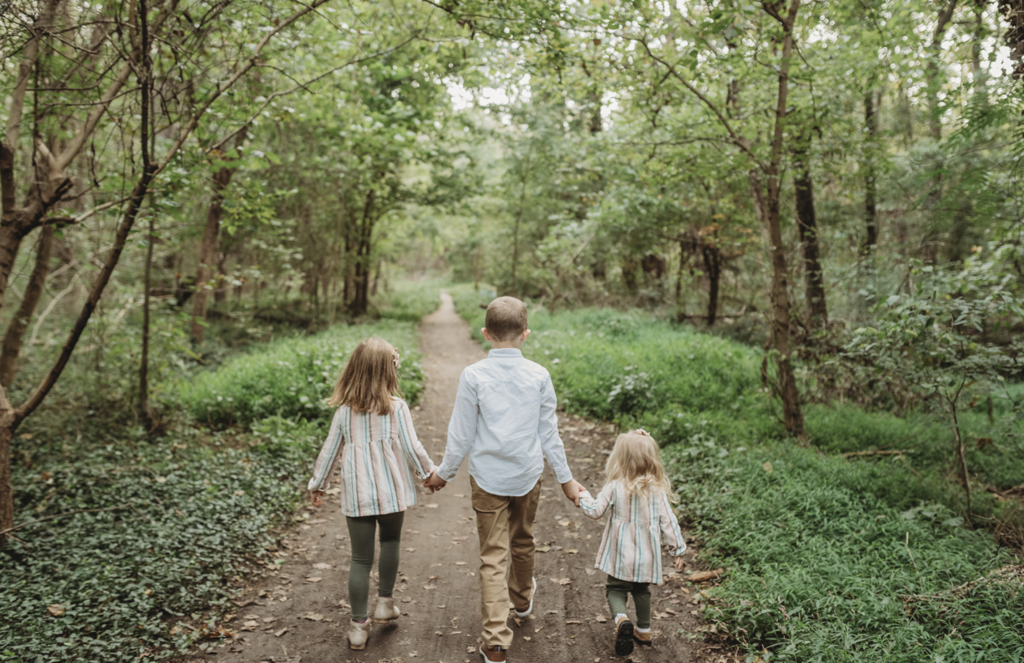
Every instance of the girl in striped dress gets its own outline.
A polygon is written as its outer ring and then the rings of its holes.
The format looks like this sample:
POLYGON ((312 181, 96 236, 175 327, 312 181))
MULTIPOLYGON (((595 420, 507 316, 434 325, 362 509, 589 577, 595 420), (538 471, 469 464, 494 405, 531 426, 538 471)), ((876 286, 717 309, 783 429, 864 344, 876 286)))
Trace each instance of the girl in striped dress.
POLYGON ((675 568, 682 571, 686 544, 671 506, 678 499, 673 493, 660 458, 659 446, 645 430, 638 429, 618 436, 606 467, 608 482, 595 499, 589 492, 581 493, 580 507, 588 517, 598 519, 611 511, 602 539, 595 567, 607 573, 606 594, 615 622, 616 633, 615 648, 616 655, 625 656, 633 651, 634 642, 648 646, 652 645, 651 624, 651 594, 649 585, 662 583, 661 543, 663 534, 675 557, 675 568), (632 594, 636 612, 636 629, 626 614, 627 598, 632 594))
POLYGON ((314 506, 322 506, 322 496, 340 459, 342 510, 346 517, 352 548, 349 578, 349 598, 353 613, 348 633, 351 650, 364 650, 371 626, 368 614, 369 581, 374 559, 374 538, 379 524, 380 548, 378 602, 372 618, 375 623, 390 623, 402 614, 394 604, 393 591, 398 571, 401 533, 405 510, 416 503, 416 491, 410 468, 422 479, 429 477, 435 466, 416 436, 408 405, 401 397, 398 378, 399 354, 390 344, 380 338, 368 338, 357 346, 340 376, 328 403, 337 408, 329 433, 316 462, 313 476, 308 485, 314 506))

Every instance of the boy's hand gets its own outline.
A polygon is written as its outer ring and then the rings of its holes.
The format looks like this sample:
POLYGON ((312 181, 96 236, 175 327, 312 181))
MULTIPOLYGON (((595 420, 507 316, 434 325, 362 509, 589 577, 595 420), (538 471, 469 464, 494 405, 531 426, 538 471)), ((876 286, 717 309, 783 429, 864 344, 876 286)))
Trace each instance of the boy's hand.
POLYGON ((431 472, 431 475, 425 480, 424 480, 422 485, 426 488, 430 489, 431 493, 440 490, 446 486, 447 482, 440 478, 435 470, 431 472))
POLYGON ((311 496, 311 501, 313 506, 318 507, 323 506, 322 498, 325 493, 322 491, 312 491, 311 496))
POLYGON ((585 488, 575 480, 571 480, 562 485, 564 495, 578 507, 579 505, 580 494, 585 491, 585 488))
POLYGON ((675 557, 674 564, 676 571, 682 571, 685 566, 685 562, 682 556, 678 557, 675 557))

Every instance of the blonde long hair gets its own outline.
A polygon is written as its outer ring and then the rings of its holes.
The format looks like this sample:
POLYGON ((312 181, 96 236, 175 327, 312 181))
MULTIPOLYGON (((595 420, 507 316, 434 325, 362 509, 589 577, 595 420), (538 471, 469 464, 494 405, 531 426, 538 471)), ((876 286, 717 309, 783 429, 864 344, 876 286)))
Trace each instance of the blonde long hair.
POLYGON ((674 493, 660 457, 659 446, 649 434, 641 428, 618 436, 606 465, 607 481, 620 481, 628 493, 637 493, 648 497, 658 492, 664 492, 671 502, 677 502, 678 498, 674 493))
POLYGON ((377 414, 384 416, 392 412, 392 397, 401 397, 398 374, 399 355, 393 346, 385 340, 375 337, 371 337, 361 342, 352 353, 345 367, 338 378, 333 392, 327 403, 333 407, 348 405, 354 412, 365 413, 376 410, 377 414))

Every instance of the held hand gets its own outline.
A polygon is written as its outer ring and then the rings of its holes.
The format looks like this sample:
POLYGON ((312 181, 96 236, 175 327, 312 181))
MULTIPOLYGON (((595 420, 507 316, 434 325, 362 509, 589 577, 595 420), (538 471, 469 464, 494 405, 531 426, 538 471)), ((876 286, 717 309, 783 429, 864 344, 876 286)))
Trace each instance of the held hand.
POLYGON ((445 487, 447 482, 440 478, 435 469, 426 480, 424 480, 422 485, 426 488, 430 489, 432 493, 442 489, 445 487))
POLYGON ((674 563, 675 569, 678 571, 682 571, 685 566, 685 562, 682 556, 675 558, 674 563))
POLYGON ((311 491, 311 501, 313 506, 318 507, 323 506, 322 498, 325 493, 322 491, 311 491))
POLYGON ((586 490, 576 480, 571 480, 562 485, 563 492, 566 498, 573 502, 578 508, 579 504, 580 493, 586 490))

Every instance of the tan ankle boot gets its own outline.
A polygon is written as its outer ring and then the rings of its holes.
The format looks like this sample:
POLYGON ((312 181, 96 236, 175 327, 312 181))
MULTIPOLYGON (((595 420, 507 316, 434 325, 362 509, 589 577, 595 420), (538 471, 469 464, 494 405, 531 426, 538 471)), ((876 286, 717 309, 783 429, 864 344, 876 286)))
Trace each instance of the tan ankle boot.
POLYGON ((373 622, 381 624, 386 624, 398 619, 401 613, 400 609, 395 605, 393 597, 379 597, 378 602, 373 617, 373 622))
POLYGON ((370 621, 368 620, 365 622, 350 621, 348 632, 348 637, 351 650, 361 650, 365 649, 370 629, 370 621))

